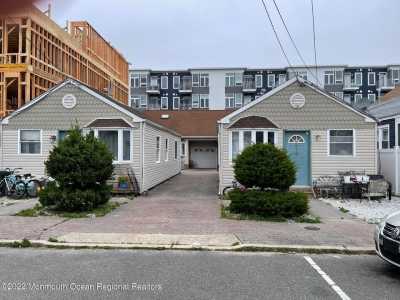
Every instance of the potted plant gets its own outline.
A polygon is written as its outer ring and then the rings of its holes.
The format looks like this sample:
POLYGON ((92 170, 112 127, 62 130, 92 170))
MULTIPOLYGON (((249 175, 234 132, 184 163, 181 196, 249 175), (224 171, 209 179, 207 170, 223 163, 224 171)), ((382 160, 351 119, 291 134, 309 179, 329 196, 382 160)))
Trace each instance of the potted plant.
POLYGON ((128 178, 125 176, 120 176, 118 179, 118 188, 121 189, 125 190, 128 189, 129 185, 128 187, 128 178))

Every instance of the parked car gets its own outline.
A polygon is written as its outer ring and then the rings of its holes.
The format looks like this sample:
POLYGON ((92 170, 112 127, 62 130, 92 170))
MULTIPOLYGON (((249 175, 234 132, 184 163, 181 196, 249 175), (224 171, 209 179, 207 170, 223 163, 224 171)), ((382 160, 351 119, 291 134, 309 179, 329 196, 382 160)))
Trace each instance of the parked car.
POLYGON ((400 267, 400 210, 390 215, 384 219, 381 223, 377 225, 375 233, 375 245, 377 254, 383 259, 391 264, 395 266, 400 267))

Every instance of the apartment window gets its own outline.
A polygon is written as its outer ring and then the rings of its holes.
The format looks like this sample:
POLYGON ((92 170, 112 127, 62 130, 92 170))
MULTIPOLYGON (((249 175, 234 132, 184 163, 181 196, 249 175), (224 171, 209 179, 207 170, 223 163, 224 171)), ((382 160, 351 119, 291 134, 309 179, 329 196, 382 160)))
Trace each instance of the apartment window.
POLYGON ((193 94, 192 97, 192 108, 199 108, 199 94, 193 94))
POLYGON ((328 154, 334 156, 350 156, 354 155, 354 130, 329 130, 328 133, 329 149, 328 154))
POLYGON ((343 96, 343 99, 346 103, 351 104, 351 95, 347 94, 343 96))
POLYGON ((183 158, 186 154, 186 147, 185 142, 182 142, 181 145, 181 155, 183 158))
POLYGON ((390 144, 389 125, 383 125, 385 126, 380 126, 378 129, 378 133, 379 149, 388 149, 390 148, 390 144))
POLYGON ((167 137, 165 140, 165 149, 164 147, 165 152, 164 154, 166 156, 164 157, 165 161, 168 161, 169 159, 169 140, 167 137))
POLYGON ((161 89, 168 89, 168 76, 161 76, 161 89))
POLYGON ((235 131, 231 132, 231 142, 230 146, 231 158, 234 159, 238 156, 237 155, 247 147, 254 144, 263 143, 275 144, 276 138, 275 132, 263 129, 256 129, 254 130, 243 130, 235 131))
POLYGON ((334 95, 338 98, 343 99, 343 92, 335 92, 334 95))
POLYGON ((334 72, 335 71, 325 71, 324 76, 324 84, 327 85, 333 85, 335 83, 334 72))
POLYGON ((200 104, 200 108, 209 108, 209 95, 207 94, 202 94, 199 96, 200 104))
POLYGON ((106 144, 109 150, 113 155, 115 161, 131 161, 131 130, 124 130, 120 129, 118 130, 98 130, 98 135, 97 133, 98 138, 106 144))
POLYGON ((159 85, 158 77, 154 77, 154 76, 150 78, 150 87, 157 89, 158 89, 159 85))
POLYGON ((146 87, 147 85, 147 76, 145 74, 141 74, 140 77, 140 87, 146 87))
POLYGON ((399 83, 400 81, 400 69, 392 69, 391 71, 392 79, 394 83, 399 83))
POLYGON ((343 79, 344 75, 343 70, 336 70, 335 73, 335 80, 336 84, 343 84, 343 79))
POLYGON ((237 107, 237 108, 242 106, 243 104, 243 98, 241 93, 236 93, 235 96, 235 107, 237 107))
POLYGON ((246 105, 252 101, 252 97, 249 95, 247 95, 243 97, 243 105, 246 105))
POLYGON ((356 104, 361 102, 362 100, 362 94, 355 94, 354 97, 354 103, 356 104))
POLYGON ((208 87, 209 85, 209 74, 203 73, 201 74, 200 75, 200 87, 208 87))
POLYGON ((258 88, 262 88, 263 86, 263 75, 259 74, 255 75, 255 87, 258 88))
POLYGON ((360 86, 362 85, 362 72, 355 72, 355 79, 354 81, 355 85, 360 86))
POLYGON ((139 88, 140 86, 140 77, 137 73, 136 75, 133 75, 131 79, 131 87, 135 88, 139 88))
POLYGON ((235 106, 235 95, 232 93, 230 93, 225 95, 225 107, 228 108, 234 108, 235 106))
POLYGON ((141 95, 143 96, 139 96, 140 106, 140 108, 146 108, 147 106, 147 96, 145 95, 141 95))
POLYGON ((161 109, 166 110, 168 110, 168 97, 161 97, 161 109))
POLYGON ((173 89, 179 89, 180 85, 180 76, 173 76, 173 89))
POLYGON ((275 86, 275 74, 268 74, 268 78, 267 85, 269 88, 274 88, 275 86))
POLYGON ((130 105, 131 107, 135 108, 139 108, 140 106, 140 97, 136 96, 132 97, 131 96, 130 105))
POLYGON ((180 107, 180 97, 173 97, 173 109, 178 110, 180 107))
POLYGON ((225 74, 225 86, 227 87, 231 87, 235 85, 235 74, 233 73, 229 73, 225 74))
POLYGON ((174 143, 174 159, 177 160, 178 156, 178 143, 176 140, 174 143))
POLYGON ((374 103, 376 102, 376 94, 368 94, 368 98, 369 102, 374 103))
POLYGON ((305 79, 303 80, 307 80, 307 72, 305 71, 299 71, 295 73, 297 74, 296 75, 299 77, 305 79))
POLYGON ((286 74, 279 74, 278 82, 280 86, 281 85, 285 82, 286 82, 286 74))
POLYGON ((195 74, 192 75, 192 86, 195 87, 199 87, 200 81, 200 74, 195 73, 195 74))
POLYGON ((22 154, 40 154, 41 152, 41 130, 20 130, 19 133, 19 153, 22 154))
POLYGON ((377 83, 376 82, 375 72, 369 72, 368 75, 368 85, 373 86, 377 83))
POLYGON ((238 86, 242 86, 243 84, 243 74, 240 73, 236 73, 235 76, 235 85, 238 86))
POLYGON ((160 139, 162 139, 158 136, 157 138, 156 136, 156 161, 158 164, 161 160, 161 156, 160 143, 160 139))

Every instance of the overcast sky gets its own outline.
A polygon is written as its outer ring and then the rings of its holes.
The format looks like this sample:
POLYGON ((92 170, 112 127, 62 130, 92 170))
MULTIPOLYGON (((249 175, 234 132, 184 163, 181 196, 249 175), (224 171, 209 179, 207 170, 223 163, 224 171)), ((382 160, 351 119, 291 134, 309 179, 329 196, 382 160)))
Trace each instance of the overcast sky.
MULTIPOLYGON (((278 46, 260 0, 64 0, 53 0, 53 18, 64 27, 66 20, 87 20, 124 55, 134 68, 170 69, 175 68, 204 67, 282 67, 287 65, 278 46)), ((316 19, 317 48, 318 64, 378 65, 400 63, 400 0, 314 0, 316 19)), ((299 48, 307 63, 313 63, 312 21, 310 0, 276 0, 291 32, 299 48)), ((277 14, 273 9, 272 0, 266 0, 272 16, 292 64, 301 64, 287 37, 277 14)))

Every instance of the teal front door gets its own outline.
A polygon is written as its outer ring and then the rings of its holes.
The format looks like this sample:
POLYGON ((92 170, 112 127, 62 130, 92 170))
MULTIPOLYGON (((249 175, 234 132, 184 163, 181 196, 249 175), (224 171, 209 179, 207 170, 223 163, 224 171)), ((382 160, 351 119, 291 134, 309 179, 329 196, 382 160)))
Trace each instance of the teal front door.
POLYGON ((296 180, 295 186, 309 186, 310 184, 310 135, 308 131, 285 131, 284 138, 284 147, 287 151, 290 157, 297 167, 296 180))

